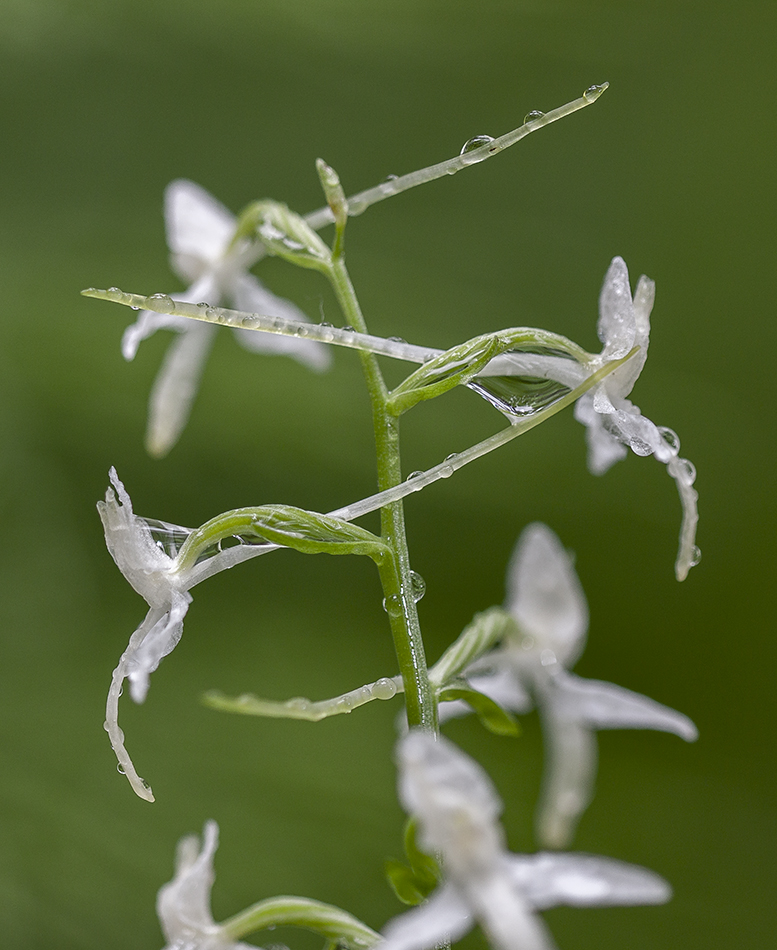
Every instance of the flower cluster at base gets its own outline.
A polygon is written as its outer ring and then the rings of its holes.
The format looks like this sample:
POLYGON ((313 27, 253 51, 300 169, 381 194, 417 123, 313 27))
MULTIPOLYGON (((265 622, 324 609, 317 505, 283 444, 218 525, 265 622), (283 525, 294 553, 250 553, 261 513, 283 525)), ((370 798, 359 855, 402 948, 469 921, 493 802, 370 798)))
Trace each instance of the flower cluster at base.
POLYGON ((388 923, 381 950, 429 950, 460 938, 479 922, 495 950, 552 950, 556 946, 537 911, 560 905, 583 907, 596 906, 662 904, 672 896, 668 883, 651 871, 631 864, 583 853, 520 855, 506 851, 503 830, 498 821, 503 806, 487 775, 477 764, 449 742, 414 729, 399 743, 400 797, 406 809, 418 820, 420 846, 441 856, 445 880, 427 902, 388 923))
MULTIPOLYGON (((646 697, 611 683, 577 677, 569 671, 583 651, 589 619, 586 601, 571 558, 555 534, 543 523, 528 525, 517 542, 507 573, 507 596, 504 609, 509 619, 502 644, 470 664, 463 674, 471 686, 507 709, 524 714, 536 704, 540 712, 548 758, 537 822, 538 839, 545 847, 566 847, 572 839, 577 822, 592 797, 596 768, 595 730, 627 728, 652 729, 674 733, 689 742, 697 739, 697 729, 688 717, 646 697)), ((440 707, 441 719, 470 712, 465 703, 445 703, 440 707)))
MULTIPOLYGON (((246 240, 234 241, 237 223, 233 215, 205 190, 191 181, 175 179, 165 190, 165 222, 172 269, 190 287, 171 299, 194 303, 202 301, 212 305, 233 302, 237 308, 295 320, 308 321, 307 317, 292 303, 271 293, 249 271, 253 249, 246 240)), ((216 328, 207 324, 145 310, 124 334, 121 348, 126 359, 133 360, 141 341, 161 328, 176 330, 180 335, 168 351, 151 392, 146 443, 149 453, 157 458, 166 455, 177 441, 186 424, 205 361, 215 338, 216 328)), ((315 371, 327 369, 331 361, 329 350, 317 342, 235 329, 235 335, 242 346, 254 352, 291 356, 315 371)))

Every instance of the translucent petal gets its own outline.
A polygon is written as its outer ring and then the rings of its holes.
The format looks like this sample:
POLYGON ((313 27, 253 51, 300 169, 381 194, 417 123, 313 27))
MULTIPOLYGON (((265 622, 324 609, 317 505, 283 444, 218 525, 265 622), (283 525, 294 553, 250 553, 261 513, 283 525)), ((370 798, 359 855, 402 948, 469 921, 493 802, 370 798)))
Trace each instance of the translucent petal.
POLYGON ((489 877, 473 876, 467 890, 467 897, 491 944, 498 950, 554 950, 556 946, 542 920, 534 913, 523 889, 513 881, 508 871, 508 859, 499 862, 499 866, 489 877))
POLYGON ((146 449, 153 458, 161 458, 168 454, 180 437, 188 421, 193 403, 199 388, 200 380, 217 331, 215 326, 190 320, 182 333, 172 341, 166 352, 149 397, 149 410, 146 434, 146 449))
POLYGON ((210 895, 214 879, 213 859, 218 843, 218 826, 213 820, 205 824, 201 851, 197 836, 188 836, 179 842, 174 879, 159 889, 157 900, 157 912, 164 935, 170 945, 189 945, 195 948, 200 946, 203 939, 209 936, 217 937, 221 929, 214 922, 210 908, 210 895))
POLYGON ((385 940, 380 946, 382 950, 424 950, 443 946, 446 941, 455 942, 475 925, 466 902, 452 884, 445 884, 436 890, 426 903, 391 920, 384 929, 385 940))
POLYGON ((611 683, 581 678, 572 674, 562 674, 554 678, 553 687, 554 694, 553 702, 564 717, 573 718, 595 729, 636 728, 651 729, 673 733, 688 741, 693 741, 699 736, 696 727, 688 717, 647 697, 611 683))
POLYGON ((540 708, 545 746, 545 759, 540 800, 536 817, 536 832, 538 841, 545 847, 564 848, 571 842, 579 819, 591 800, 596 773, 597 757, 596 741, 591 728, 565 715, 553 703, 543 700, 540 708))
POLYGON ((622 357, 634 346, 636 331, 634 311, 627 267, 622 258, 614 257, 606 274, 599 299, 599 311, 598 334, 609 359, 622 357))
POLYGON ((197 279, 205 268, 214 264, 223 256, 233 236, 236 222, 234 216, 207 191, 191 181, 179 178, 168 185, 165 192, 165 220, 168 245, 172 254, 173 269, 186 283, 197 279))
MULTIPOLYGON (((322 371, 328 369, 331 364, 330 348, 324 344, 311 340, 249 330, 235 329, 235 333, 242 346, 250 351, 290 356, 313 370, 322 371)), ((243 274, 236 278, 233 290, 234 303, 238 310, 298 321, 308 321, 308 317, 293 303, 270 292, 252 274, 243 274)))
POLYGON ((511 876, 525 894, 532 907, 541 910, 560 905, 575 906, 600 906, 660 904, 671 899, 671 888, 663 878, 648 869, 616 860, 581 853, 540 853, 532 856, 514 855, 508 858, 511 876))
POLYGON ((503 845, 502 832, 497 819, 502 810, 502 804, 489 778, 480 766, 443 737, 437 738, 419 730, 413 730, 399 742, 400 797, 407 811, 416 816, 420 823, 419 842, 427 851, 440 851, 451 870, 472 865, 486 865, 495 859, 503 845))
POLYGON ((552 650, 559 662, 571 666, 583 650, 588 621, 588 612, 585 597, 574 569, 572 559, 555 534, 545 525, 535 522, 523 531, 514 550, 507 572, 507 596, 505 608, 516 620, 524 633, 533 637, 539 648, 552 650))
POLYGON ((127 676, 130 681, 131 696, 136 703, 143 703, 148 691, 150 673, 156 670, 161 660, 173 650, 181 638, 184 618, 192 599, 188 593, 180 593, 174 592, 170 609, 161 619, 154 624, 133 652, 127 654, 127 676))
POLYGON ((110 469, 110 478, 113 488, 107 490, 104 502, 98 502, 97 507, 104 527, 106 544, 111 555, 126 579, 150 606, 168 609, 170 602, 171 580, 170 575, 174 562, 156 543, 148 526, 143 519, 134 515, 130 498, 119 478, 114 467, 110 469))

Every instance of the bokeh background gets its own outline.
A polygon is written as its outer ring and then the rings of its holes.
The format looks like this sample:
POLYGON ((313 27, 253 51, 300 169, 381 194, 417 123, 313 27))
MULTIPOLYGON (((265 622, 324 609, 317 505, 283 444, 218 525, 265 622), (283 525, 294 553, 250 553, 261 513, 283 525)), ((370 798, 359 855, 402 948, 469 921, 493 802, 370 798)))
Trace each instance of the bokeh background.
MULTIPOLYGON (((334 371, 320 378, 287 361, 249 355, 227 334, 216 344, 188 430, 167 460, 154 462, 142 450, 147 395, 168 340, 160 332, 126 365, 118 347, 129 312, 77 296, 82 287, 112 285, 147 293, 181 289, 168 269, 161 212, 162 189, 174 177, 193 178, 235 211, 253 198, 275 196, 303 213, 322 204, 313 164, 320 155, 337 168, 349 192, 455 154, 470 135, 509 131, 532 109, 549 110, 605 79, 612 87, 596 105, 540 132, 494 160, 377 206, 349 226, 348 261, 372 331, 441 347, 496 327, 525 324, 558 330, 594 349, 599 284, 614 253, 658 282, 650 357, 633 397, 651 419, 676 429, 699 472, 702 562, 681 586, 672 577, 680 505, 663 465, 631 456, 601 479, 587 475, 583 432, 569 413, 406 503, 413 563, 429 585, 420 610, 433 660, 476 611, 502 601, 504 567, 518 532, 531 520, 545 520, 574 551, 591 608, 591 638, 577 672, 628 686, 690 714, 702 732, 696 746, 656 732, 603 733, 597 798, 581 824, 575 847, 648 865, 673 882, 676 899, 664 908, 550 912, 547 918, 563 948, 764 948, 775 930, 774 647, 774 293, 775 4, 753 0, 557 0, 370 0, 4 0, 0 24, 0 526, 0 942, 17 950, 161 947, 153 897, 171 873, 175 841, 213 816, 222 826, 213 911, 220 920, 259 898, 290 892, 339 903, 377 928, 400 909, 381 876, 383 859, 402 856, 391 754, 398 700, 314 725, 230 718, 198 703, 204 689, 323 698, 395 671, 375 573, 357 559, 307 558, 286 551, 250 563, 198 587, 181 644, 156 672, 144 707, 121 706, 128 747, 158 796, 154 806, 136 799, 117 769, 101 723, 111 670, 146 609, 106 553, 95 505, 115 464, 141 514, 193 526, 232 506, 281 501, 327 511, 374 488, 369 414, 354 354, 336 352, 334 371)), ((452 723, 449 733, 489 767, 505 799, 510 847, 529 851, 542 752, 535 718, 519 740, 492 737, 471 720, 452 723)), ((502 425, 494 410, 465 390, 417 409, 404 423, 406 471, 426 467, 502 425)), ((332 297, 316 276, 271 259, 256 271, 316 319, 338 320, 332 297)), ((277 932, 254 941, 318 947, 307 934, 277 932)))

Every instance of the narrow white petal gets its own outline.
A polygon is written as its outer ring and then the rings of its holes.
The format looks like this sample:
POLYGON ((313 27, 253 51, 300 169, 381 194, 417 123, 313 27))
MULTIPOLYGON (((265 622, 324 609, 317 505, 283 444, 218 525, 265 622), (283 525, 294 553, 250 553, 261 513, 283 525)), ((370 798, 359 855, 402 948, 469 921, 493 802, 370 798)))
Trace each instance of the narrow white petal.
MULTIPOLYGON (((122 354, 127 361, 133 360, 141 342, 151 336, 159 329, 168 329, 183 333, 192 327, 193 321, 184 317, 162 314, 145 310, 139 313, 135 322, 126 328, 122 340, 122 354)), ((189 303, 207 302, 215 306, 221 302, 221 294, 213 272, 206 271, 182 293, 170 295, 173 300, 189 303)))
POLYGON ((446 941, 454 942, 470 930, 474 925, 474 921, 464 900, 454 886, 448 883, 440 887, 426 903, 391 920, 384 929, 385 940, 380 946, 380 950, 429 950, 444 945, 446 941))
POLYGON ((189 836, 179 841, 177 852, 175 877, 159 890, 157 898, 157 912, 163 932, 169 943, 174 946, 201 947, 206 937, 217 937, 221 929, 214 922, 210 908, 210 895, 215 876, 213 866, 213 858, 218 845, 218 826, 213 820, 205 824, 201 851, 197 836, 189 836))
POLYGON ((534 523, 523 531, 514 550, 507 572, 507 595, 505 608, 516 620, 524 633, 534 638, 538 648, 552 650, 558 661, 566 665, 572 665, 582 651, 588 624, 588 611, 584 593, 574 570, 572 558, 552 531, 544 524, 534 523))
POLYGON ((157 669, 161 660, 173 650, 181 638, 184 618, 192 599, 188 593, 173 592, 171 607, 149 630, 133 652, 127 657, 126 674, 129 680, 132 699, 137 703, 143 703, 148 691, 150 673, 157 669))
POLYGON ((612 261, 605 277, 599 299, 599 310, 598 335, 605 348, 608 358, 619 358, 625 355, 634 345, 636 326, 627 266, 621 257, 615 257, 612 261))
MULTIPOLYGON (((322 343, 306 339, 250 330, 236 329, 235 334, 241 345, 254 352, 290 356, 312 370, 323 371, 330 367, 332 359, 329 347, 322 343)), ((243 274, 236 279, 233 292, 234 302, 238 310, 298 321, 309 322, 309 318, 293 303, 270 292, 252 274, 243 274)))
POLYGON ((491 876, 473 878, 467 889, 467 898, 491 943, 498 950, 555 950, 556 946, 542 920, 534 913, 534 909, 527 899, 525 891, 512 880, 509 870, 509 858, 500 862, 500 867, 491 876))
POLYGON ((677 580, 682 581, 686 578, 690 569, 698 563, 701 554, 695 543, 698 518, 698 494, 693 485, 695 478, 695 467, 686 459, 676 457, 669 461, 666 467, 676 483, 682 507, 682 520, 678 552, 675 567, 677 580))
POLYGON ((574 415, 577 421, 586 426, 586 436, 588 451, 588 467, 590 472, 595 475, 602 475, 615 463, 625 458, 628 453, 626 447, 604 427, 604 417, 594 409, 594 396, 588 392, 575 403, 574 415))
POLYGON ((581 678, 571 674, 564 674, 554 677, 554 702, 565 718, 574 718, 594 729, 640 728, 671 732, 688 741, 693 741, 699 736, 696 727, 688 717, 647 697, 611 683, 581 678))
POLYGON ((177 442, 188 420, 193 402, 197 392, 204 365, 215 338, 216 326, 189 320, 189 325, 169 347, 151 391, 149 402, 149 413, 146 436, 146 449, 155 459, 165 456, 177 442))
POLYGON ((580 853, 541 853, 531 856, 510 856, 509 860, 512 878, 525 894, 531 906, 541 910, 560 905, 583 907, 588 906, 630 906, 666 903, 671 897, 671 888, 663 878, 646 868, 616 860, 580 853))
POLYGON ((545 760, 540 801, 536 818, 536 832, 538 841, 545 847, 565 848, 572 839, 580 816, 591 801, 596 772, 597 756, 596 740, 589 727, 563 715, 547 699, 543 699, 540 709, 545 747, 545 760))
POLYGON ((168 184, 165 193, 165 220, 168 245, 172 254, 173 269, 187 282, 198 278, 202 270, 218 261, 223 255, 233 236, 236 222, 234 216, 207 191, 191 181, 179 179, 168 184))

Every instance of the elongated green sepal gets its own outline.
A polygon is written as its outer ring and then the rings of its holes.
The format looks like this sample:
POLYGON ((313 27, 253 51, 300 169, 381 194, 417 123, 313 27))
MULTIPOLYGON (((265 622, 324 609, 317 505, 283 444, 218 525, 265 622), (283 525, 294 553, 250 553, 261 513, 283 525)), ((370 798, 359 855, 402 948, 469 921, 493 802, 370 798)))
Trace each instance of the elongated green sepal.
POLYGON ((235 238, 251 238, 259 241, 271 255, 275 255, 299 266, 327 271, 331 264, 331 250, 301 216, 292 211, 283 203, 270 200, 262 200, 252 204, 242 213, 235 238))
POLYGON ((224 922, 220 925, 230 938, 237 940, 254 932, 280 926, 291 926, 309 930, 324 937, 329 941, 348 950, 369 950, 382 939, 379 934, 349 913, 336 906, 305 898, 292 896, 280 896, 259 902, 224 922))
POLYGON ((234 698, 225 696, 217 691, 210 691, 203 696, 203 701, 207 706, 222 711, 239 714, 270 718, 286 718, 316 722, 335 715, 346 714, 359 707, 375 700, 388 700, 404 690, 401 677, 381 679, 330 699, 319 701, 312 701, 303 697, 297 697, 284 701, 266 700, 247 693, 234 698))
POLYGON ((514 716, 496 703, 493 699, 474 689, 463 680, 441 690, 439 697, 440 702, 456 700, 462 700, 468 704, 476 714, 484 727, 495 734, 509 736, 516 736, 520 734, 520 727, 514 716))
POLYGON ((454 643, 450 645, 430 670, 429 674, 430 682, 440 688, 459 675, 475 660, 487 652, 511 631, 515 629, 515 622, 511 615, 501 607, 497 606, 476 614, 454 643))
POLYGON ((291 548, 305 554, 325 553, 335 555, 355 554, 368 556, 380 564, 389 553, 389 549, 381 539, 365 529, 347 522, 318 513, 283 505, 269 505, 256 507, 237 509, 219 515, 193 531, 180 549, 175 570, 186 571, 203 560, 220 554, 226 541, 241 544, 273 544, 291 548))
POLYGON ((407 377, 389 396, 389 407, 392 414, 398 415, 408 410, 421 401, 433 398, 446 392, 458 385, 466 384, 495 356, 500 352, 498 337, 489 334, 470 340, 451 349, 428 361, 407 377))

